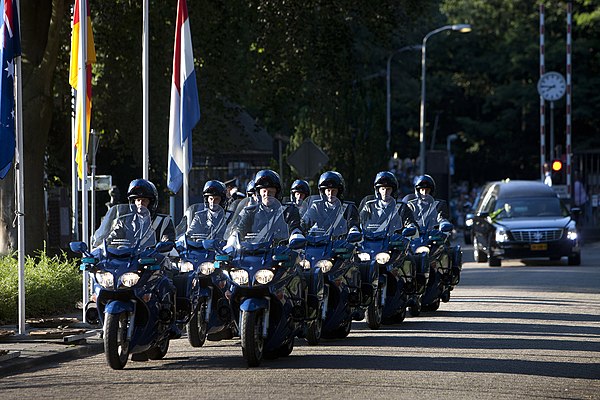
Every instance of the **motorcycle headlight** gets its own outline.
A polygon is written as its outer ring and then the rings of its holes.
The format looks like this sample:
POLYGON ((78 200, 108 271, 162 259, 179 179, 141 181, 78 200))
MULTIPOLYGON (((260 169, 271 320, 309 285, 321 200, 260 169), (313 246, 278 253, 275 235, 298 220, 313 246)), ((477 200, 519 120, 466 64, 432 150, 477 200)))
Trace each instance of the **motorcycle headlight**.
POLYGON ((199 272, 203 275, 210 275, 215 271, 215 267, 213 262, 205 262, 199 265, 199 272))
POLYGON ((231 278, 236 284, 241 285, 247 285, 248 283, 248 273, 246 270, 240 269, 236 269, 238 270, 231 270, 229 273, 231 278))
POLYGON ((194 267, 192 263, 188 261, 184 261, 186 262, 180 262, 179 264, 179 268, 180 272, 189 272, 193 271, 194 267))
POLYGON ((495 241, 499 243, 508 241, 508 236, 507 232, 503 229, 497 229, 495 235, 495 241))
POLYGON ((108 289, 113 289, 114 285, 114 277, 112 273, 105 271, 101 272, 97 272, 95 276, 98 283, 101 286, 108 289))
POLYGON ((360 261, 369 261, 371 260, 371 256, 370 253, 364 252, 362 252, 358 254, 360 261))
POLYGON ((255 281, 259 283, 260 284, 266 284, 270 282, 273 278, 274 274, 271 270, 263 269, 258 271, 255 274, 255 281))
POLYGON ((577 232, 575 228, 569 228, 567 232, 567 238, 570 240, 575 240, 579 237, 578 236, 577 232))
POLYGON ((416 254, 424 253, 428 253, 430 252, 430 248, 427 246, 419 246, 415 251, 416 254))
POLYGON ((316 263, 316 267, 322 268, 321 269, 323 273, 328 273, 326 272, 330 271, 333 266, 333 263, 329 260, 320 260, 316 263))
POLYGON ((132 272, 128 272, 124 274, 119 278, 120 286, 131 287, 135 285, 139 281, 140 277, 137 273, 132 272))
POLYGON ((382 253, 378 253, 375 257, 377 263, 380 264, 386 264, 390 259, 390 254, 386 252, 380 252, 382 253))
POLYGON ((301 260, 300 263, 299 263, 302 268, 302 269, 307 270, 311 268, 311 266, 310 261, 309 261, 305 259, 303 260, 301 260))

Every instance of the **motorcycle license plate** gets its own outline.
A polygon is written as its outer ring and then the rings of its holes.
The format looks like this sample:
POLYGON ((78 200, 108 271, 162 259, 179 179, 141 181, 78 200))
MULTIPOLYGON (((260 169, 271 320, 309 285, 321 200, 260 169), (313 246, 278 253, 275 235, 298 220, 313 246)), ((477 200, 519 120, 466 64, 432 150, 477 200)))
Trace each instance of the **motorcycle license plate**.
POLYGON ((542 251, 547 250, 547 244, 545 243, 540 243, 536 244, 531 244, 531 250, 536 251, 542 251))

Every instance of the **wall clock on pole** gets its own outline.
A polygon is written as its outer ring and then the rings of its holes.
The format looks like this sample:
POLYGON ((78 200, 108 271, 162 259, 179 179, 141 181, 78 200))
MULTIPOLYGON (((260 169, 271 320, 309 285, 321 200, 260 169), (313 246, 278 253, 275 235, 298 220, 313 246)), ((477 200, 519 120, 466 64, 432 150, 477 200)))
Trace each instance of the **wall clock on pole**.
POLYGON ((556 101, 563 97, 566 91, 566 82, 564 77, 560 73, 556 72, 547 72, 541 76, 538 82, 537 87, 538 92, 543 99, 549 101, 556 101))

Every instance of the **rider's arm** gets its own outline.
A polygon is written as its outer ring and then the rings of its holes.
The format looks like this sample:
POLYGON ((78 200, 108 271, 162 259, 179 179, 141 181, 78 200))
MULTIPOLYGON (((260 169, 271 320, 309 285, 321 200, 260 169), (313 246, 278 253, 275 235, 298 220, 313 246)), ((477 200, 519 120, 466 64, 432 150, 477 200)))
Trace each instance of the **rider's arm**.
POLYGON ((406 204, 405 203, 401 203, 399 211, 402 224, 403 227, 415 226, 416 228, 417 224, 412 209, 406 204))
POLYGON ((302 233, 301 225, 301 221, 299 212, 298 208, 294 205, 288 205, 284 212, 284 218, 289 228, 290 233, 294 234, 295 233, 302 233))
POLYGON ((347 222, 349 230, 353 230, 352 229, 360 231, 360 220, 358 211, 356 207, 353 203, 349 203, 344 216, 347 222))

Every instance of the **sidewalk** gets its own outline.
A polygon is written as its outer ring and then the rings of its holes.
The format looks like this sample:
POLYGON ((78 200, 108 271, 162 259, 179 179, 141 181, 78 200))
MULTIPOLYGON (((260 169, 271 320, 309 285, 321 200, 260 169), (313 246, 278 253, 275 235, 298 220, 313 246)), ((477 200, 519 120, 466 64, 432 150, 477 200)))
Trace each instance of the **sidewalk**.
POLYGON ((26 324, 26 335, 18 335, 18 327, 14 325, 0 326, 0 378, 10 375, 21 373, 25 370, 37 367, 43 367, 51 363, 56 363, 97 354, 103 352, 103 342, 99 335, 100 331, 97 327, 82 323, 80 315, 76 317, 70 316, 44 321, 39 321, 35 324, 26 324), (15 333, 11 335, 7 332, 12 331, 15 333))

